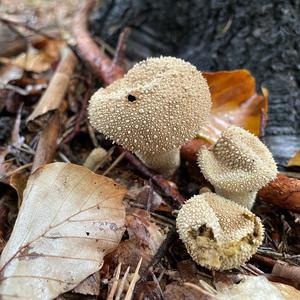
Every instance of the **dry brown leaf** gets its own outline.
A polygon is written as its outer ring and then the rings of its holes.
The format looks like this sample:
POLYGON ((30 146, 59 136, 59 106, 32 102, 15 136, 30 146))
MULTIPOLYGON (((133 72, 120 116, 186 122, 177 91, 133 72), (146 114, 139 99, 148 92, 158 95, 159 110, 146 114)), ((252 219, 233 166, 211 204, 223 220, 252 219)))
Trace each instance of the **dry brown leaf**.
POLYGON ((300 151, 299 151, 297 152, 296 152, 294 156, 288 161, 288 165, 286 166, 291 167, 300 167, 300 151))
POLYGON ((29 48, 27 52, 23 53, 12 59, 4 58, 5 57, 0 58, 0 62, 7 64, 12 64, 26 71, 32 71, 30 72, 40 73, 46 71, 51 68, 51 65, 59 59, 59 52, 62 45, 62 41, 56 40, 47 40, 43 45, 43 47, 39 49, 32 47, 29 48))
POLYGON ((25 298, 30 299, 52 299, 76 286, 83 280, 100 269, 103 263, 103 257, 118 246, 124 230, 125 212, 122 200, 127 190, 108 178, 95 174, 84 167, 72 164, 58 163, 53 163, 40 168, 30 176, 24 193, 23 202, 10 239, 3 251, 0 263, 1 268, 0 291, 1 299, 25 298))
POLYGON ((203 128, 199 133, 199 137, 213 143, 219 138, 222 131, 232 124, 245 128, 256 135, 260 134, 262 110, 266 119, 267 115, 267 90, 263 89, 264 95, 258 95, 256 92, 255 78, 247 70, 243 69, 244 70, 224 71, 216 72, 212 73, 208 72, 203 74, 207 80, 211 93, 213 105, 208 125, 203 128))

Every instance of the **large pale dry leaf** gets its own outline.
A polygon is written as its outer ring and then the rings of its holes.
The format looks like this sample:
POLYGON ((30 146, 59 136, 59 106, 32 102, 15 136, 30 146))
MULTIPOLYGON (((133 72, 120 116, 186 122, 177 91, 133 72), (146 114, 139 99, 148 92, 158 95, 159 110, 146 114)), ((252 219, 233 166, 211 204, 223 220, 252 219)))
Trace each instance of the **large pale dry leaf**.
POLYGON ((250 300, 284 300, 299 299, 300 292, 294 288, 283 284, 273 283, 269 281, 263 276, 241 276, 241 281, 235 284, 218 286, 217 282, 216 287, 219 293, 215 296, 217 300, 239 299, 250 300))
POLYGON ((97 175, 86 168, 74 164, 54 163, 40 168, 30 176, 25 190, 22 204, 12 235, 3 252, 0 263, 1 271, 0 299, 52 299, 76 286, 87 277, 101 268, 103 263, 103 257, 117 247, 124 231, 125 211, 122 202, 126 189, 107 177, 97 175))
POLYGON ((264 88, 264 95, 258 95, 256 92, 255 78, 246 70, 235 70, 233 71, 223 71, 211 73, 203 73, 203 74, 207 81, 210 89, 213 104, 208 124, 200 131, 199 136, 212 143, 216 142, 222 131, 232 124, 245 128, 254 134, 259 136, 260 132, 262 115, 266 118, 267 108, 267 90, 264 88))

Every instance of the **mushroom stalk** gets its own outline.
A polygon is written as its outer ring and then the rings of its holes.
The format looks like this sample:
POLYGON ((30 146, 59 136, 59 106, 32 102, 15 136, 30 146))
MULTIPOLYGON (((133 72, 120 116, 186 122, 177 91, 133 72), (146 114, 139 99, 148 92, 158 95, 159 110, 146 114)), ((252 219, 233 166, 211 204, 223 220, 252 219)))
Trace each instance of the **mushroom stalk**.
POLYGON ((179 149, 174 149, 169 151, 153 154, 146 154, 136 153, 137 156, 150 168, 166 177, 170 177, 176 170, 180 164, 180 154, 179 149))
POLYGON ((251 210, 254 204, 256 197, 257 193, 256 191, 252 192, 248 192, 240 193, 229 192, 225 190, 217 188, 215 188, 215 193, 223 197, 231 200, 240 205, 245 207, 250 210, 251 210))

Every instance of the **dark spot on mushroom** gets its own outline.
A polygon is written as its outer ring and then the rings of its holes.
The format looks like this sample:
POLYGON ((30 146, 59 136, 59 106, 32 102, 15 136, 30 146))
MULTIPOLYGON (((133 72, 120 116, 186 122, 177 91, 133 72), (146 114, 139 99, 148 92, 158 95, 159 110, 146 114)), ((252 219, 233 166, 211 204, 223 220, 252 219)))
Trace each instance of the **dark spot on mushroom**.
POLYGON ((91 234, 88 232, 86 232, 86 235, 89 236, 91 234))
POLYGON ((136 101, 136 97, 133 95, 129 94, 127 98, 129 102, 133 102, 136 101))

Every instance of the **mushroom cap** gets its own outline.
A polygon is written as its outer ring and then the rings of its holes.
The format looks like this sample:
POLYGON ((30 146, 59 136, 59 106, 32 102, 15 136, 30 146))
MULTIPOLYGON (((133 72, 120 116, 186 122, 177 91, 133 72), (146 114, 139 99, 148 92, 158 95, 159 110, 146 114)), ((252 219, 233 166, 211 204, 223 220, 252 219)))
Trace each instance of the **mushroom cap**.
POLYGON ((150 58, 137 64, 121 79, 114 82, 105 89, 101 88, 91 97, 88 112, 91 124, 101 133, 130 150, 135 152, 155 154, 177 148, 193 137, 207 120, 211 106, 211 101, 209 88, 205 79, 200 72, 192 65, 184 60, 172 57, 161 57, 159 58, 150 58))
POLYGON ((199 264, 210 269, 221 270, 225 270, 238 267, 245 262, 255 253, 262 242, 264 230, 260 219, 247 209, 231 201, 216 194, 210 192, 199 195, 193 197, 186 202, 179 211, 176 222, 177 229, 181 240, 183 241, 191 257, 199 264))
POLYGON ((276 177, 277 173, 277 169, 276 164, 271 153, 265 145, 255 136, 246 130, 236 126, 229 126, 223 133, 211 150, 205 149, 200 150, 198 154, 198 163, 204 176, 215 188, 237 193, 244 192, 250 192, 258 190, 276 177))

